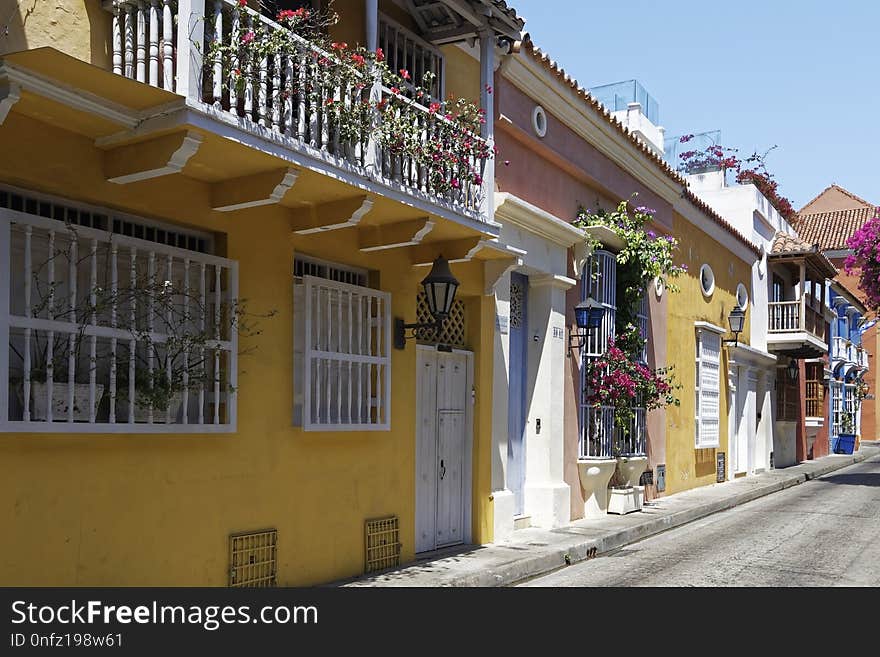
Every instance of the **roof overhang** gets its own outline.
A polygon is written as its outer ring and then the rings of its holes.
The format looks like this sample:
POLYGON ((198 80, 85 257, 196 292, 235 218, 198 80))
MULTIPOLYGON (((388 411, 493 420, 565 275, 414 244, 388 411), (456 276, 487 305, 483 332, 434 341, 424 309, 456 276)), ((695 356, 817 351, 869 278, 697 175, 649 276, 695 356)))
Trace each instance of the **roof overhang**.
POLYGON ((456 43, 478 37, 487 31, 491 31, 499 38, 508 40, 512 42, 521 40, 525 22, 502 0, 406 0, 406 6, 418 26, 424 38, 437 45, 456 43))

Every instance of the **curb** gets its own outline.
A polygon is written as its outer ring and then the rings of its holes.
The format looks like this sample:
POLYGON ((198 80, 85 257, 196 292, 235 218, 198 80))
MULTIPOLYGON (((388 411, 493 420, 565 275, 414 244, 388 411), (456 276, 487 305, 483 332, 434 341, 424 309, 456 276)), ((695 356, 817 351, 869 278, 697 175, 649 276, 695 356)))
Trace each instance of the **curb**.
POLYGON ((508 586, 558 570, 678 527, 820 477, 831 472, 859 463, 874 455, 866 452, 834 460, 809 471, 784 475, 778 480, 732 496, 687 509, 602 537, 581 542, 564 549, 556 549, 550 552, 519 560, 502 569, 496 568, 477 574, 454 577, 437 585, 442 586, 465 587, 499 587, 508 586))

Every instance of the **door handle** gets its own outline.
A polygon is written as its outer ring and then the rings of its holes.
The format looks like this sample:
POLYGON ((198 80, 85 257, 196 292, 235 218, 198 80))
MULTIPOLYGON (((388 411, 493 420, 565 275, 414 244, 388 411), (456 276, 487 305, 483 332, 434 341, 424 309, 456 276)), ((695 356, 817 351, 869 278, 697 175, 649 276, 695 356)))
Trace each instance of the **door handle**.
POLYGON ((444 460, 441 459, 440 466, 440 480, 444 480, 446 470, 444 464, 444 460))

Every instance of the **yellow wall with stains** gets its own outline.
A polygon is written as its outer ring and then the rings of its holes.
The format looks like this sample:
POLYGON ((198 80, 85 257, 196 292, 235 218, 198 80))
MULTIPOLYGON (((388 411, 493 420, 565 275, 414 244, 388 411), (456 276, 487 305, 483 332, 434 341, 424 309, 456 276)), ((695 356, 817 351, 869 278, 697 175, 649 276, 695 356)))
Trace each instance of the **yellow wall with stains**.
MULTIPOLYGON (((728 314, 735 304, 737 284, 748 284, 751 278, 751 267, 725 247, 676 213, 674 217, 673 233, 679 241, 677 259, 688 266, 688 272, 674 281, 682 289, 676 293, 669 293, 667 328, 667 363, 674 364, 675 381, 683 385, 678 392, 680 406, 666 407, 666 495, 716 482, 716 458, 719 451, 728 453, 728 388, 726 351, 722 346, 720 380, 720 443, 718 448, 695 449, 695 321, 707 322, 726 329, 722 339, 733 337, 729 334, 728 314), (709 298, 702 293, 699 277, 701 265, 708 263, 715 275, 715 290, 709 298)), ((749 333, 749 314, 740 341, 746 344, 749 333)))
MULTIPOLYGON (((364 566, 364 520, 392 514, 400 516, 403 562, 414 558, 415 511, 415 347, 392 352, 392 430, 387 432, 309 433, 291 426, 293 339, 292 261, 296 252, 378 271, 380 288, 392 293, 392 314, 414 322, 416 292, 426 270, 411 267, 403 249, 371 254, 360 253, 353 229, 314 236, 292 236, 285 209, 269 205, 229 214, 210 211, 210 185, 177 174, 123 186, 105 181, 101 153, 91 140, 11 111, 1 130, 0 182, 219 234, 229 257, 240 262, 240 293, 254 311, 277 309, 277 316, 262 323, 262 335, 240 346, 258 348, 240 359, 238 432, 218 435, 3 435, 0 444, 0 517, 4 529, 0 552, 0 580, 8 585, 227 585, 229 534, 272 527, 278 529, 278 585, 308 585, 360 574, 364 566)), ((468 342, 476 354, 473 471, 473 541, 479 543, 491 541, 491 400, 493 305, 485 295, 481 262, 453 264, 468 311, 468 342)), ((95 47, 106 43, 110 17, 94 2, 57 1, 79 18, 66 24, 44 3, 12 30, 4 51, 50 45, 107 68, 106 51, 95 47)))

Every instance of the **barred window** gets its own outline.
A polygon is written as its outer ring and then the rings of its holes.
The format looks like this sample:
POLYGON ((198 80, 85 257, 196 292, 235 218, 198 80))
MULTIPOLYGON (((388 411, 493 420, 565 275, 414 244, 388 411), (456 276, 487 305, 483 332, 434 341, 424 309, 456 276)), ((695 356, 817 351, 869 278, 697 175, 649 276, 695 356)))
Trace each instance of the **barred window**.
POLYGON ((170 226, 24 192, 1 191, 0 200, 0 326, 0 431, 43 431, 71 433, 164 433, 234 431, 236 422, 238 283, 238 262, 200 252, 209 245, 209 236, 186 233, 170 226))
MULTIPOLYGON (((391 340, 390 294, 366 287, 310 275, 295 278, 294 293, 294 424, 307 431, 390 430, 391 340)), ((337 267, 330 266, 327 271, 340 271, 337 267)))

